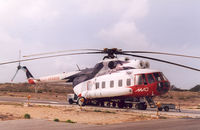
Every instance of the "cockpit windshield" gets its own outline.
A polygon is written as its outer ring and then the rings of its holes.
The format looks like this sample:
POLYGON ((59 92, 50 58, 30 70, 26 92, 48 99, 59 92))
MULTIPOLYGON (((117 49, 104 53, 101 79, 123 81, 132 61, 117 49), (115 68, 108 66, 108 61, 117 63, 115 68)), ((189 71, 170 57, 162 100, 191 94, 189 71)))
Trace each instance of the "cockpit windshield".
POLYGON ((154 76, 157 81, 162 81, 163 79, 159 73, 153 73, 154 76))
POLYGON ((135 84, 138 85, 146 85, 148 82, 148 84, 152 84, 158 82, 164 81, 168 81, 166 77, 160 72, 155 72, 157 73, 142 74, 137 74, 135 77, 135 84))
POLYGON ((160 74, 163 78, 165 81, 169 81, 168 80, 162 72, 160 74))
POLYGON ((158 82, 161 81, 168 81, 167 78, 162 74, 164 73, 153 73, 153 74, 155 78, 158 82))

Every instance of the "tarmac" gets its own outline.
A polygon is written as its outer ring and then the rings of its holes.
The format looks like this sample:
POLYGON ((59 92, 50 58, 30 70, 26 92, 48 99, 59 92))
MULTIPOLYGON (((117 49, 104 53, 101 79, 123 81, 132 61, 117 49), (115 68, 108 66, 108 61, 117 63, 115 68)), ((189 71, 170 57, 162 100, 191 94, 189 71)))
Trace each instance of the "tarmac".
POLYGON ((110 125, 102 125, 104 126, 98 125, 79 124, 77 123, 73 124, 62 122, 56 122, 44 120, 36 120, 29 119, 25 120, 20 120, 4 121, 0 122, 0 129, 3 130, 81 130, 79 129, 88 130, 200 130, 200 119, 171 119, 173 120, 166 119, 160 120, 146 121, 142 121, 129 123, 125 123, 110 125))

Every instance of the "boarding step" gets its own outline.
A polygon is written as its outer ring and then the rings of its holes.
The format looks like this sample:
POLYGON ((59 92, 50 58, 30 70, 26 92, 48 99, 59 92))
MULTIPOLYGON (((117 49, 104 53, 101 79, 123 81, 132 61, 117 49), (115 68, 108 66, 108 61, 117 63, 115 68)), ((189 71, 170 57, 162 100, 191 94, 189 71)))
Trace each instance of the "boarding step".
POLYGON ((156 105, 152 97, 145 97, 146 100, 150 107, 151 108, 156 108, 156 105))

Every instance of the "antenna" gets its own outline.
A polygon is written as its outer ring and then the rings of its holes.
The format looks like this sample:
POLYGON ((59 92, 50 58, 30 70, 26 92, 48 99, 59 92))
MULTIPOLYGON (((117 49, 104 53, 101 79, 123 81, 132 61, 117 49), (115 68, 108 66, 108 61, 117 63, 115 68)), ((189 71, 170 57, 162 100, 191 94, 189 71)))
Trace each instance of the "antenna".
POLYGON ((80 67, 76 64, 77 67, 79 71, 81 71, 80 67))

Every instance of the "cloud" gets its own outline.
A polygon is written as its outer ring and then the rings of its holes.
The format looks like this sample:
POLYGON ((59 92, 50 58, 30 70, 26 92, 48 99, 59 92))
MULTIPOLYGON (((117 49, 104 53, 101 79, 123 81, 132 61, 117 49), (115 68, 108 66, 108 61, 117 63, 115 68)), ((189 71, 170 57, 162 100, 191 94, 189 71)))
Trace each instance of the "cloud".
MULTIPOLYGON (((103 0, 61 0, 57 1, 51 0, 2 0, 0 3, 0 17, 2 18, 0 22, 0 43, 1 47, 0 52, 1 55, 0 62, 18 59, 18 52, 21 48, 23 54, 29 54, 48 51, 54 51, 65 48, 66 49, 76 49, 73 47, 82 48, 92 46, 95 48, 116 46, 122 48, 135 46, 142 47, 148 46, 148 43, 144 34, 137 28, 136 21, 141 19, 147 15, 148 11, 148 0, 129 0, 125 1, 119 0, 109 0, 111 1, 103 0), (102 45, 98 45, 98 43, 105 43, 102 45), (75 43, 82 43, 82 45, 78 44, 72 44, 75 43), (57 43, 61 41, 63 43, 57 43), (85 41, 86 45, 83 44, 85 41)), ((93 66, 95 60, 83 56, 74 58, 62 58, 47 60, 41 60, 22 63, 30 67, 36 77, 59 72, 74 70, 74 66, 77 62, 82 67, 93 66), (82 61, 83 58, 85 62, 82 61)), ((17 63, 5 66, 1 66, 1 74, 5 74, 5 76, 0 78, 0 82, 9 81, 16 69, 17 63)), ((97 56, 95 56, 93 59, 97 59, 97 56)), ((18 80, 24 79, 24 74, 23 77, 18 80)), ((99 55, 98 60, 101 59, 99 55)))
POLYGON ((133 23, 121 22, 114 25, 110 28, 106 29, 102 29, 99 33, 99 35, 102 39, 108 43, 113 44, 111 45, 116 46, 126 49, 124 48, 129 48, 133 46, 136 48, 144 48, 148 47, 149 44, 146 39, 144 34, 140 33, 135 24, 133 23))
POLYGON ((129 48, 134 46, 134 49, 139 48, 148 48, 150 44, 148 42, 145 35, 141 32, 140 31, 136 24, 136 21, 141 19, 147 15, 148 13, 148 3, 146 0, 142 0, 140 1, 132 1, 128 3, 129 2, 123 2, 126 4, 121 3, 121 4, 119 3, 123 1, 117 1, 120 2, 116 5, 120 6, 120 10, 117 11, 121 11, 120 12, 116 21, 115 21, 108 27, 101 29, 98 34, 98 37, 104 41, 105 42, 114 46, 120 47, 126 49, 124 48, 129 48))

